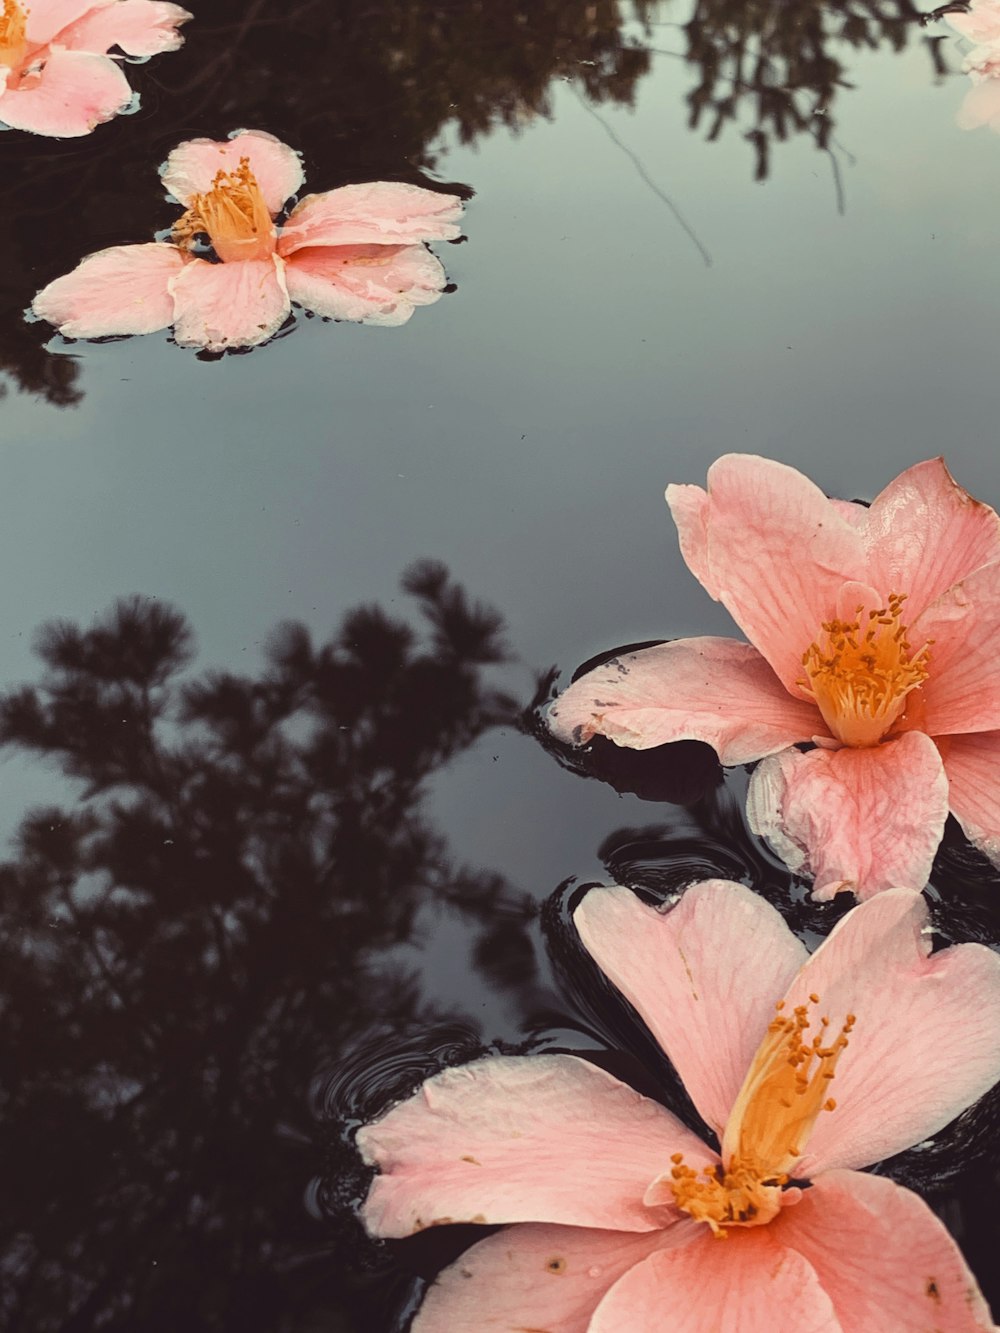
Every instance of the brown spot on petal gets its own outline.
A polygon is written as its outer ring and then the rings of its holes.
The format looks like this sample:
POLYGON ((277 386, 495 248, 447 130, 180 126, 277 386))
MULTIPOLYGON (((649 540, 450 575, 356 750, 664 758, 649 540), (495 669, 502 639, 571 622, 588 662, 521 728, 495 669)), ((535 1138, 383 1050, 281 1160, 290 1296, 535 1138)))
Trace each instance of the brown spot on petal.
POLYGON ((462 1161, 479 1166, 483 1165, 476 1157, 469 1155, 463 1155, 461 1158, 462 1161))
POLYGON ((927 1297, 940 1305, 941 1299, 941 1295, 935 1278, 929 1277, 927 1280, 925 1289, 927 1297))
POLYGON ((561 1256, 554 1256, 547 1261, 545 1266, 548 1272, 557 1275, 561 1275, 565 1273, 567 1268, 566 1260, 561 1256))

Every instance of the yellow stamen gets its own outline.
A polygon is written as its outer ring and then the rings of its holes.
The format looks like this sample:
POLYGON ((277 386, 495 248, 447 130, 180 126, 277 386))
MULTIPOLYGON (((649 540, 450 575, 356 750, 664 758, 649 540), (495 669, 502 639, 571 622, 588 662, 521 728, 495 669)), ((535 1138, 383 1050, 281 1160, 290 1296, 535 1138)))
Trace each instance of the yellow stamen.
POLYGON ((179 245, 191 250, 196 234, 206 234, 219 259, 224 262, 265 258, 273 254, 276 233, 259 185, 250 167, 248 158, 242 157, 236 171, 218 171, 209 192, 193 196, 188 208, 173 228, 173 240, 179 245))
POLYGON ((26 29, 27 11, 20 6, 16 0, 3 0, 3 11, 0 17, 0 65, 6 66, 13 70, 21 67, 27 50, 26 29))
POLYGON ((859 606, 855 621, 832 620, 821 625, 825 642, 813 642, 801 658, 807 676, 797 682, 813 696, 832 734, 847 746, 868 747, 878 744, 903 712, 907 695, 927 679, 930 641, 914 653, 907 638, 907 628, 900 620, 905 594, 890 594, 887 607, 866 612, 859 606))

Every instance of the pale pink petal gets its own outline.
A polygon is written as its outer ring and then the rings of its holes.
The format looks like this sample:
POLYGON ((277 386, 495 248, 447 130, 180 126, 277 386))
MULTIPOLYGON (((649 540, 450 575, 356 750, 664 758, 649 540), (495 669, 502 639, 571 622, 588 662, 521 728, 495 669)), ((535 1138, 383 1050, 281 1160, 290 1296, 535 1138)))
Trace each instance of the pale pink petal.
POLYGON ((58 42, 68 48, 106 54, 114 45, 131 56, 142 57, 178 49, 184 43, 178 27, 193 16, 178 5, 160 0, 116 0, 110 4, 92 10, 60 33, 58 42))
POLYGON ((644 1097, 594 1065, 570 1055, 541 1055, 521 1057, 492 1057, 446 1071, 428 1080, 416 1094, 358 1132, 357 1144, 366 1163, 380 1167, 361 1214, 372 1235, 398 1238, 445 1222, 499 1223, 517 1221, 553 1222, 627 1231, 650 1231, 680 1218, 676 1209, 644 1207, 643 1193, 676 1151, 702 1163, 715 1155, 662 1106, 644 1097))
POLYGON ((306 308, 328 318, 391 326, 407 322, 417 305, 427 305, 439 299, 448 280, 440 261, 423 246, 356 245, 350 246, 309 248, 296 251, 287 261, 286 278, 290 298, 306 308))
POLYGON ((915 465, 899 475, 878 495, 867 512, 865 540, 870 562, 869 580, 884 598, 890 593, 906 593, 908 600, 902 617, 908 625, 942 593, 984 565, 1000 559, 1000 518, 990 506, 971 497, 952 477, 941 457, 915 465))
POLYGON ((771 1233, 773 1226, 750 1229, 732 1228, 725 1240, 719 1241, 704 1227, 702 1237, 688 1245, 657 1252, 628 1271, 609 1291, 595 1312, 587 1333, 719 1333, 845 1333, 814 1270, 801 1255, 782 1246, 771 1233))
POLYGON ((776 910, 762 898, 737 882, 710 879, 688 889, 674 907, 664 913, 642 903, 631 890, 621 887, 594 888, 588 892, 573 917, 585 947, 607 976, 637 1010, 677 1070, 701 1115, 714 1130, 721 1132, 779 999, 809 955, 776 910))
POLYGON ((971 11, 967 13, 954 12, 944 15, 947 22, 965 38, 978 43, 986 43, 1000 39, 1000 4, 995 0, 973 0, 971 11))
POLYGON ((865 505, 855 501, 848 501, 836 498, 831 498, 830 503, 838 514, 854 528, 862 532, 866 529, 868 520, 868 509, 865 505))
POLYGON ((926 884, 948 813, 948 785, 938 750, 927 735, 914 731, 872 748, 816 749, 804 754, 792 748, 763 761, 754 772, 748 793, 747 810, 751 830, 766 839, 793 871, 814 877, 813 899, 822 902, 845 890, 863 899, 895 885, 919 890, 926 884))
POLYGON ((702 637, 671 642, 609 660, 572 683, 549 709, 549 726, 561 740, 581 746, 598 733, 627 748, 645 749, 681 739, 695 739, 710 743, 727 766, 747 762, 817 735, 830 736, 815 704, 790 697, 763 657, 751 646, 725 638, 702 637))
POLYGON ((529 1224, 506 1228, 473 1246, 439 1276, 427 1293, 413 1325, 413 1333, 507 1333, 519 1329, 544 1330, 548 1333, 586 1333, 592 1313, 610 1286, 654 1251, 687 1243, 704 1228, 684 1218, 666 1230, 641 1233, 529 1224))
POLYGON ((170 290, 175 304, 174 335, 178 344, 216 351, 257 345, 276 333, 290 312, 290 302, 285 288, 282 262, 274 256, 260 260, 214 263, 199 259, 189 262, 171 281, 170 290))
POLYGON ((967 92, 956 116, 958 127, 967 130, 971 130, 987 125, 996 132, 1000 132, 1000 79, 992 78, 978 83, 967 92))
POLYGON ((817 1275, 823 1288, 832 1301, 841 1328, 856 1333, 922 1333, 981 1333, 994 1327, 976 1281, 942 1223, 918 1196, 882 1177, 850 1171, 833 1171, 819 1176, 795 1207, 784 1209, 774 1225, 780 1242, 804 1256, 817 1275))
POLYGON ((298 154, 271 134, 257 130, 240 130, 227 140, 196 139, 183 142, 170 153, 160 172, 164 186, 180 203, 187 204, 194 195, 209 191, 219 171, 231 172, 237 169, 242 158, 246 157, 271 215, 276 215, 287 201, 302 186, 304 175, 301 160, 298 154))
POLYGON ((379 244, 408 245, 425 241, 456 239, 459 235, 463 204, 459 197, 400 182, 378 181, 346 186, 328 192, 306 196, 290 214, 280 239, 280 253, 285 256, 303 247, 379 244))
POLYGON ((81 137, 125 109, 132 101, 132 91, 118 64, 106 56, 56 48, 50 52, 40 70, 27 75, 14 87, 8 84, 0 95, 0 122, 10 127, 53 137, 81 137))
POLYGON ((819 1170, 870 1165, 915 1144, 945 1126, 1000 1079, 1000 957, 981 944, 959 944, 932 954, 926 901, 905 888, 886 891, 848 913, 814 953, 784 996, 786 1009, 808 1003, 814 1027, 819 1017, 829 1017, 831 1035, 839 1032, 849 1013, 857 1020, 829 1087, 836 1109, 821 1112, 795 1176, 809 1177, 819 1170))
POLYGON ((708 473, 708 501, 704 517, 706 537, 705 560, 699 562, 708 572, 707 589, 721 601, 791 693, 801 696, 802 656, 834 613, 838 593, 844 581, 866 579, 866 566, 861 535, 808 478, 784 464, 751 455, 726 455, 713 464, 708 473))
POLYGON ((714 599, 718 600, 719 590, 710 572, 708 560, 708 520, 710 504, 707 492, 701 486, 686 484, 671 484, 666 487, 665 497, 677 529, 680 548, 684 561, 696 578, 714 599))
POLYGON ((949 806, 969 840, 1000 868, 1000 731, 953 736, 943 738, 940 744, 949 785, 949 806))
POLYGON ((919 727, 934 736, 1000 729, 1000 653, 996 652, 1000 636, 1000 560, 975 572, 946 591, 911 624, 907 637, 915 649, 930 642, 928 678, 918 692, 919 727))
POLYGON ((174 304, 168 289, 169 280, 184 266, 184 259, 174 246, 150 243, 137 245, 113 247, 88 256, 70 273, 54 280, 35 296, 32 307, 34 313, 51 324, 67 337, 84 338, 147 333, 168 327, 173 321, 174 304))
POLYGON ((118 0, 25 0, 21 7, 26 11, 26 37, 32 47, 46 45, 64 29, 82 18, 89 13, 113 5, 118 0))

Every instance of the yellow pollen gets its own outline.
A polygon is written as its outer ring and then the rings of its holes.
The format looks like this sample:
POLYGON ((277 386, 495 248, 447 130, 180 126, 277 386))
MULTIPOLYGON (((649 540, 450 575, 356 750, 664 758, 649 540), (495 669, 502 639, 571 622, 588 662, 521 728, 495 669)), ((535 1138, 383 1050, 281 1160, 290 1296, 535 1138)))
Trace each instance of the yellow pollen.
POLYGON ((682 1154, 673 1154, 669 1185, 678 1206, 696 1220, 706 1222, 718 1239, 725 1238, 729 1226, 757 1226, 769 1222, 782 1210, 781 1193, 797 1160, 801 1157, 820 1112, 836 1110, 836 1100, 828 1096, 829 1084, 856 1020, 854 1014, 848 1014, 837 1038, 828 1040, 829 1018, 821 1018, 818 1032, 810 1037, 804 1035, 811 1026, 807 1004, 796 1006, 790 1016, 783 1015, 781 1003, 755 1055, 726 1125, 722 1146, 722 1164, 709 1165, 700 1173, 684 1163, 682 1154))
POLYGON ((847 746, 866 747, 877 745, 903 712, 907 695, 928 678, 930 640, 914 652, 900 617, 906 594, 890 594, 887 607, 867 611, 858 606, 855 621, 833 620, 822 624, 821 642, 814 641, 801 658, 806 674, 798 683, 814 698, 832 734, 847 746))
POLYGON ((0 17, 0 64, 15 70, 22 65, 27 50, 26 25, 27 10, 21 7, 16 0, 3 0, 3 11, 0 17))
POLYGON ((219 259, 224 262, 266 258, 273 254, 275 243, 275 229, 258 183, 250 167, 248 158, 242 157, 237 169, 230 172, 219 170, 209 191, 193 196, 188 208, 173 228, 173 238, 176 244, 191 250, 196 235, 206 233, 219 259))

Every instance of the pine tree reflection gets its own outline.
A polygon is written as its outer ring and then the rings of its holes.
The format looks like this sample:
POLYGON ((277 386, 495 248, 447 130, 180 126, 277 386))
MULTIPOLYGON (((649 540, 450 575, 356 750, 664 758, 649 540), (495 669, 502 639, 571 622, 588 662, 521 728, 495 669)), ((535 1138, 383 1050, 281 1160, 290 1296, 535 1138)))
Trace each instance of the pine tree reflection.
MULTIPOLYGON (((316 645, 302 625, 285 625, 268 644, 266 669, 254 677, 217 672, 183 683, 193 646, 186 620, 169 606, 137 599, 121 602, 92 629, 52 624, 39 637, 42 683, 0 697, 0 738, 6 749, 50 758, 84 789, 76 805, 36 811, 21 821, 14 858, 0 866, 0 1011, 3 1015, 4 1225, 0 1321, 9 1330, 171 1330, 376 1329, 379 1321, 325 1254, 333 1238, 302 1207, 306 1182, 322 1170, 304 1094, 317 1067, 336 1064, 374 1016, 395 1031, 444 1020, 391 951, 412 938, 423 906, 443 903, 471 924, 484 981, 516 993, 534 979, 526 903, 496 876, 456 866, 421 809, 428 776, 486 731, 513 716, 512 702, 488 684, 486 671, 504 658, 498 615, 469 601, 438 564, 408 570, 403 589, 419 603, 424 633, 372 606, 350 612, 331 641, 316 645), (497 937, 518 964, 508 973, 490 962, 497 937)), ((476 1025, 466 1017, 463 1040, 475 1045, 476 1025)))

